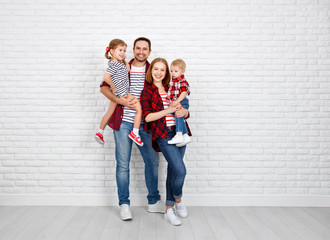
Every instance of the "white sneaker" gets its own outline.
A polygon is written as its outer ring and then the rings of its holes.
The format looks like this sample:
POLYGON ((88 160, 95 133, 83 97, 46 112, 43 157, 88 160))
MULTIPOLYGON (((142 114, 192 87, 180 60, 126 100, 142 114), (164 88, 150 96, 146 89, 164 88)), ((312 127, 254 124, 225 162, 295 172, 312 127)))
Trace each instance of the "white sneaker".
POLYGON ((163 202, 160 200, 158 201, 154 204, 148 204, 148 212, 153 213, 165 213, 165 206, 164 202, 163 202))
POLYGON ((178 203, 175 203, 175 208, 177 215, 178 215, 183 218, 187 217, 188 215, 187 209, 183 204, 182 202, 178 203))
POLYGON ((120 212, 120 216, 123 221, 131 220, 132 218, 132 214, 130 208, 131 207, 127 204, 124 204, 120 205, 121 210, 120 212))
POLYGON ((191 139, 189 135, 187 134, 185 134, 183 135, 184 141, 181 143, 176 144, 177 147, 181 147, 186 145, 191 142, 191 139))
POLYGON ((168 140, 168 144, 174 144, 183 143, 184 141, 184 139, 182 135, 180 135, 176 134, 169 142, 168 140))
POLYGON ((164 216, 164 219, 170 223, 175 226, 181 225, 182 223, 180 219, 176 216, 173 210, 173 208, 169 208, 166 212, 164 216))

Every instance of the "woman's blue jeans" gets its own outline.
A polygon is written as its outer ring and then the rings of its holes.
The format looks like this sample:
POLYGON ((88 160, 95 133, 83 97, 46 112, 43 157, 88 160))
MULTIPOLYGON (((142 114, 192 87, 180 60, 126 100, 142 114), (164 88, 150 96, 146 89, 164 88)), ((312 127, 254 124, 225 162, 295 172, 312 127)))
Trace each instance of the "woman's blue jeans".
POLYGON ((177 147, 174 145, 168 144, 168 141, 172 139, 176 133, 175 130, 168 130, 169 138, 157 138, 157 142, 165 158, 168 163, 167 171, 166 188, 166 206, 174 206, 175 199, 180 199, 182 196, 182 191, 186 174, 186 169, 185 165, 183 161, 184 153, 185 155, 186 146, 181 147, 177 147))
MULTIPOLYGON (((113 131, 115 142, 116 149, 115 153, 116 161, 116 179, 118 191, 119 205, 124 204, 130 204, 129 195, 129 183, 130 179, 129 172, 129 165, 131 157, 132 144, 132 140, 127 135, 132 131, 133 127, 133 123, 123 121, 120 127, 120 131, 113 131)), ((136 145, 138 148, 143 158, 145 166, 145 180, 148 191, 147 200, 148 198, 148 204, 153 204, 160 200, 160 195, 158 189, 158 178, 159 156, 157 152, 152 148, 152 138, 151 131, 144 131, 141 124, 139 131, 140 137, 144 144, 142 147, 136 145)))

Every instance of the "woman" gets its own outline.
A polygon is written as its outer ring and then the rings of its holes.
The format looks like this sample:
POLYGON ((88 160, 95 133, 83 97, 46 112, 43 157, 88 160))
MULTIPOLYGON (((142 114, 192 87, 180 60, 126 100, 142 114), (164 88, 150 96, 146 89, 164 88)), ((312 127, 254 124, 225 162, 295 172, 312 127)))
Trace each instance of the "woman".
MULTIPOLYGON (((142 107, 145 126, 146 130, 151 127, 152 133, 152 143, 154 150, 162 152, 165 158, 168 163, 166 185, 166 210, 164 219, 174 225, 181 225, 181 221, 176 215, 176 214, 181 217, 187 217, 187 209, 183 204, 181 199, 182 195, 182 190, 186 173, 186 169, 183 160, 186 146, 178 147, 175 145, 171 145, 167 143, 175 136, 175 120, 172 113, 176 112, 178 117, 187 116, 189 112, 185 109, 182 109, 181 105, 176 107, 170 106, 170 101, 167 93, 171 77, 170 76, 168 65, 165 59, 161 58, 157 58, 151 63, 146 76, 146 83, 140 99, 142 107), (175 213, 173 207, 175 207, 175 213)), ((191 134, 188 125, 187 126, 190 136, 191 134)))

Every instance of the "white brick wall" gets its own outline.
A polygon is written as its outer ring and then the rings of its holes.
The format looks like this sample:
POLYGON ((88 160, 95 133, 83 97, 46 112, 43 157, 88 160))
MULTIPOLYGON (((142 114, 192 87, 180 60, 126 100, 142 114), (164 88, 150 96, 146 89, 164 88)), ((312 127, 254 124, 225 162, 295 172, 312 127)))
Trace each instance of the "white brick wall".
MULTIPOLYGON (((2 0, 0 4, 0 160, 0 204, 116 204, 115 164, 113 135, 110 129, 106 128, 104 148, 93 141, 93 135, 108 106, 108 101, 98 90, 106 65, 104 50, 109 41, 114 38, 124 39, 128 44, 128 60, 132 57, 132 45, 135 38, 145 36, 152 40, 152 53, 149 60, 163 56, 170 62, 176 58, 183 58, 187 64, 186 76, 191 85, 192 93, 190 97, 191 113, 190 125, 193 132, 193 141, 187 149, 186 162, 188 173, 184 189, 186 203, 201 205, 329 205, 330 185, 330 46, 329 0, 170 0, 102 1, 70 0, 66 1, 44 0, 2 0)), ((131 164, 131 186, 132 204, 146 204, 142 159, 134 146, 131 164)), ((162 158, 159 184, 164 198, 165 162, 162 158)))

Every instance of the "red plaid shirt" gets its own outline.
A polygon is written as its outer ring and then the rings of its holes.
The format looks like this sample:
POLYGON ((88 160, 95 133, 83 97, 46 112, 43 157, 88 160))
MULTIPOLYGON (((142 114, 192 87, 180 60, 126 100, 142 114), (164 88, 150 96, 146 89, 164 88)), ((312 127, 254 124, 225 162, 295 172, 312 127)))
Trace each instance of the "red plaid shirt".
POLYGON ((189 95, 190 95, 189 85, 184 76, 185 75, 181 75, 180 77, 172 79, 171 83, 170 81, 170 86, 168 92, 169 97, 170 95, 170 99, 175 101, 180 95, 182 92, 186 91, 188 96, 189 95))
MULTIPOLYGON (((163 103, 157 87, 153 84, 145 83, 145 86, 141 94, 140 102, 142 107, 143 115, 143 120, 150 113, 158 112, 164 110, 163 103)), ((168 138, 168 129, 166 123, 166 116, 155 121, 147 123, 148 122, 144 121, 144 130, 147 130, 151 128, 152 132, 152 146, 156 151, 160 152, 160 149, 157 143, 156 138, 168 138)), ((192 136, 188 125, 186 121, 189 136, 192 136)), ((168 90, 168 86, 164 86, 166 92, 168 90)), ((188 115, 187 119, 190 116, 188 115)))
MULTIPOLYGON (((108 126, 112 128, 114 130, 119 131, 122 122, 123 114, 123 106, 121 105, 117 105, 113 113, 108 122, 108 126)), ((147 71, 150 65, 150 64, 147 60, 146 65, 145 73, 147 73, 147 71)), ((100 86, 101 87, 105 86, 110 87, 105 81, 103 81, 100 86)), ((134 59, 132 59, 129 63, 130 66, 130 68, 134 59)), ((129 79, 130 79, 130 75, 129 74, 129 79)), ((129 85, 130 83, 130 81, 129 80, 129 85)), ((145 83, 146 85, 146 80, 145 83)))

